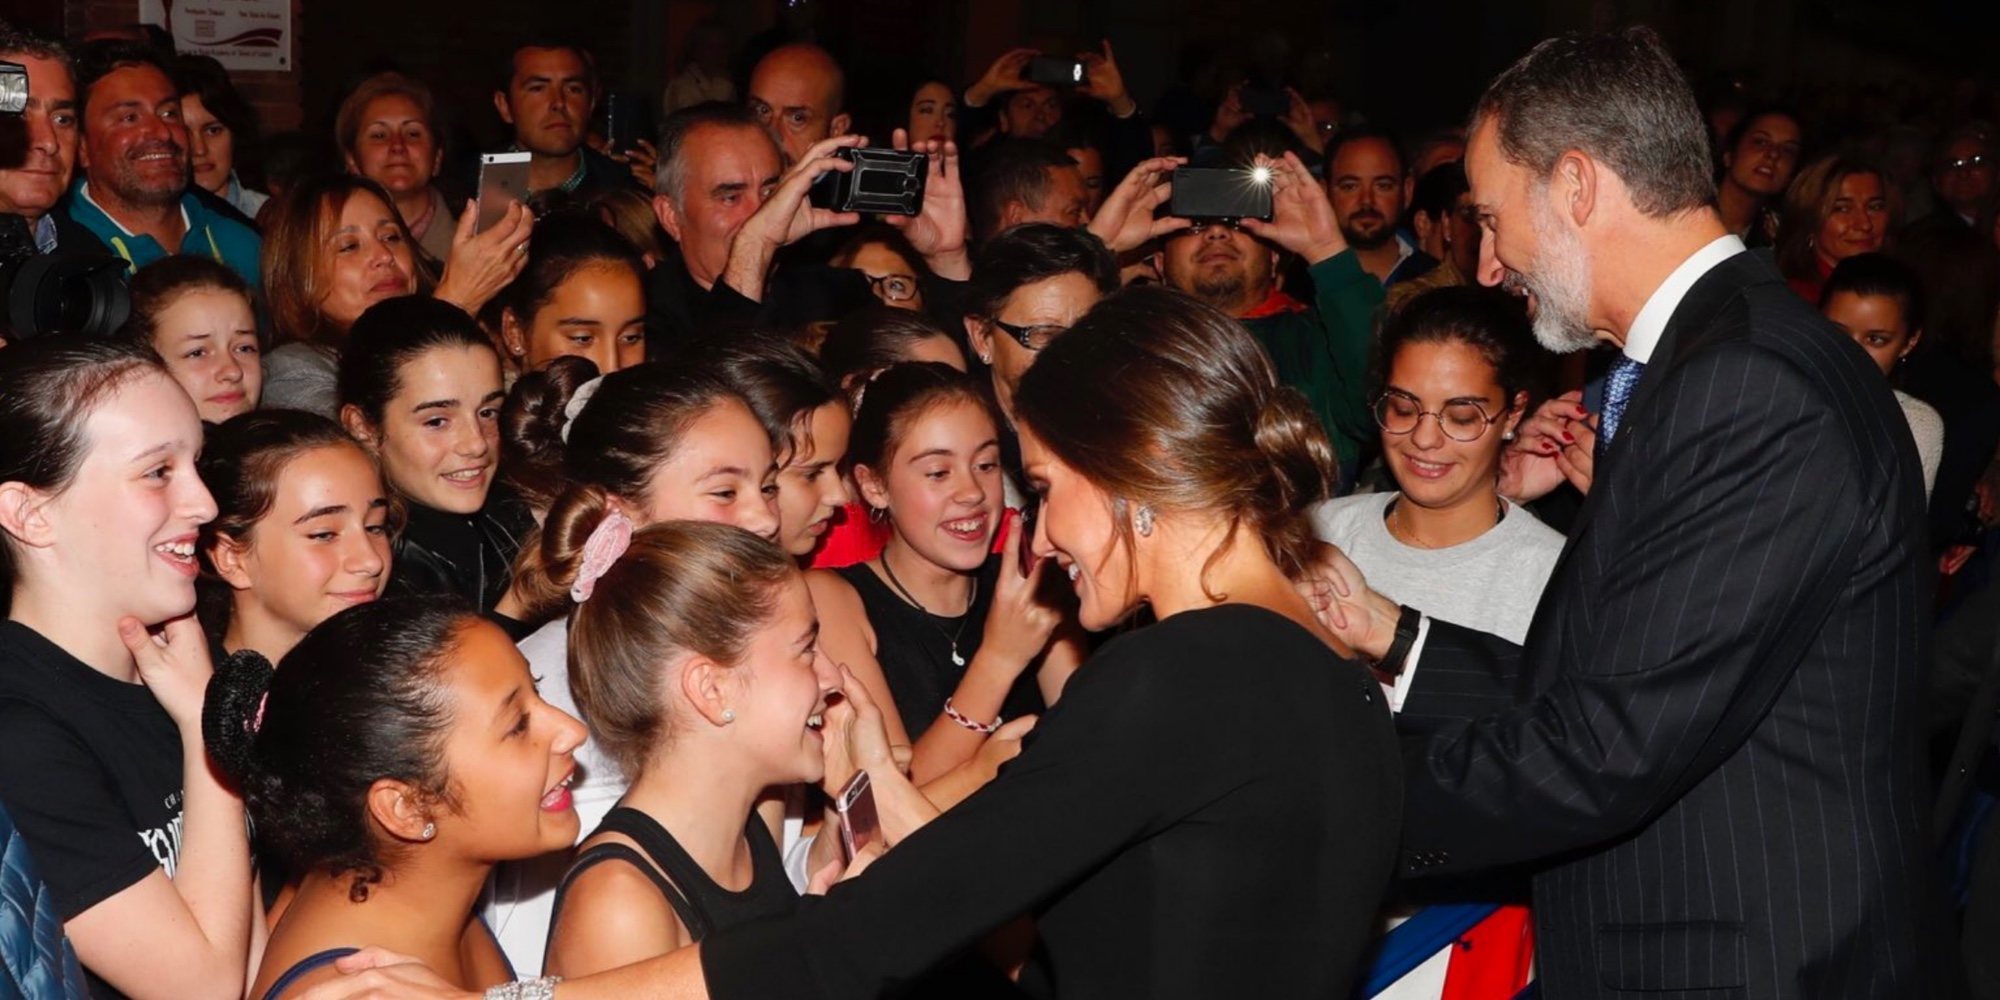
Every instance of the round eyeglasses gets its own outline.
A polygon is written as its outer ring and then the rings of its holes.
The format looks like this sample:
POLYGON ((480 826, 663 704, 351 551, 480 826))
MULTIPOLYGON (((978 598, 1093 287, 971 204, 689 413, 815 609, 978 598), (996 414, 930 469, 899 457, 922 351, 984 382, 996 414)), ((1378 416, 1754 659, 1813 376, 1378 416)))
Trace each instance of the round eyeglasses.
POLYGON ((908 274, 893 273, 882 275, 864 275, 876 296, 886 303, 897 303, 910 301, 918 294, 919 288, 916 277, 908 274))
POLYGON ((1480 439, 1498 418, 1487 414, 1480 404, 1467 400, 1454 400, 1435 411, 1425 410, 1417 399, 1409 394, 1391 390, 1378 397, 1373 409, 1375 419, 1384 432, 1396 435, 1413 433, 1425 415, 1435 418, 1443 434, 1453 440, 1466 444, 1480 439))

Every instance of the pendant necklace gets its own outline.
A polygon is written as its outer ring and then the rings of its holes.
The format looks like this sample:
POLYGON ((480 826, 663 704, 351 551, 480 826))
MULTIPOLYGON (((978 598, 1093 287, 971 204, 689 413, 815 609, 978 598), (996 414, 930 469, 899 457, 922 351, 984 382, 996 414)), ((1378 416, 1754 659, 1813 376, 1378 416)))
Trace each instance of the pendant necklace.
POLYGON ((959 640, 969 619, 972 606, 976 600, 979 581, 976 576, 972 580, 965 612, 959 619, 957 629, 948 633, 936 620, 942 616, 932 613, 903 586, 895 574, 885 552, 880 561, 888 581, 902 598, 925 615, 930 624, 950 643, 950 659, 955 666, 965 667, 966 661, 959 651, 959 640))

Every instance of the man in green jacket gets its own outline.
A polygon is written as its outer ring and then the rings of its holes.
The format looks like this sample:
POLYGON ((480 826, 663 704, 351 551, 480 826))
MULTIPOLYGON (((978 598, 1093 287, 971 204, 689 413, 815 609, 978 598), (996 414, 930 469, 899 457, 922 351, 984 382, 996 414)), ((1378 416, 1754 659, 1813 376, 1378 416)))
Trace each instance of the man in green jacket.
POLYGON ((1342 235, 1328 196, 1293 155, 1269 163, 1274 191, 1272 221, 1203 219, 1164 238, 1156 264, 1166 283, 1236 317, 1259 338, 1271 356, 1280 381, 1303 392, 1339 452, 1343 490, 1351 487, 1361 453, 1377 436, 1367 395, 1369 357, 1375 312, 1385 298, 1381 283, 1365 271, 1342 235), (1301 256, 1313 285, 1311 292, 1294 295, 1278 286, 1278 269, 1283 252, 1301 256))

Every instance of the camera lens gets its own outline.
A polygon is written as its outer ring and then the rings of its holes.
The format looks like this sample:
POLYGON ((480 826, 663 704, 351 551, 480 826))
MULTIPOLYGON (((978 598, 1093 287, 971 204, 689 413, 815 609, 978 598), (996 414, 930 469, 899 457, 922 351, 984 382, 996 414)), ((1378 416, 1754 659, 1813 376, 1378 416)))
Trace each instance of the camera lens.
POLYGON ((4 324, 10 337, 20 339, 59 333, 98 337, 108 336, 125 323, 131 307, 124 279, 124 262, 116 258, 93 255, 54 254, 0 259, 0 303, 4 303, 4 324))

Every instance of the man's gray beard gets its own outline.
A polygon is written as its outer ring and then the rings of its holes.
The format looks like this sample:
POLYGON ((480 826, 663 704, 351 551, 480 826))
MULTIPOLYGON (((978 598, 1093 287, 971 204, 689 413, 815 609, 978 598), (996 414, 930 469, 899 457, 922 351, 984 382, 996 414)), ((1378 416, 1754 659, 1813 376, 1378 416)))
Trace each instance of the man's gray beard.
POLYGON ((1538 251, 1532 274, 1509 273, 1508 282, 1533 294, 1536 308, 1531 327, 1538 342, 1554 353, 1571 353, 1592 347, 1598 342, 1588 318, 1591 281, 1590 262, 1577 234, 1561 225, 1551 208, 1540 199, 1533 221, 1538 251))

